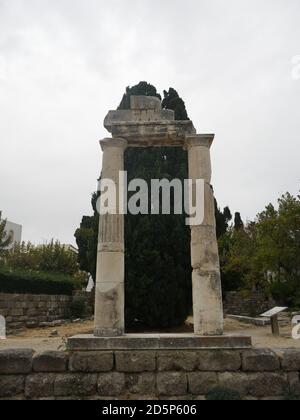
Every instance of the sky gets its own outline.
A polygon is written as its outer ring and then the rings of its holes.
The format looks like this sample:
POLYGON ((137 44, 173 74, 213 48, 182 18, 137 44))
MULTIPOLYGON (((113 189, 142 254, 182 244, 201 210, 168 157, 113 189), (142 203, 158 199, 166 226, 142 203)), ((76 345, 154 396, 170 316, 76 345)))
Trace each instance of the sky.
POLYGON ((109 135, 102 125, 108 110, 117 108, 126 87, 145 80, 156 86, 159 91, 174 87, 185 100, 189 115, 199 133, 216 133, 215 142, 212 148, 213 186, 220 207, 229 205, 232 212, 239 211, 244 220, 251 220, 270 202, 275 203, 278 197, 287 191, 298 194, 300 181, 300 1, 294 0, 131 0, 0 0, 0 208, 7 219, 23 225, 23 240, 39 243, 55 238, 64 243, 74 243, 74 231, 79 226, 82 216, 92 214, 90 199, 101 170, 101 155, 99 140, 109 135))

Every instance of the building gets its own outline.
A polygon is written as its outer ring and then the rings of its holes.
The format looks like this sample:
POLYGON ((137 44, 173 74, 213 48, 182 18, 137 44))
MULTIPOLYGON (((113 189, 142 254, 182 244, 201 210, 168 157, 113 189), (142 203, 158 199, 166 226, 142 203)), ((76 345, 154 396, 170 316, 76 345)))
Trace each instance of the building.
MULTIPOLYGON (((5 230, 7 235, 10 235, 12 239, 12 243, 10 244, 9 248, 13 247, 16 243, 20 243, 22 239, 22 226, 20 225, 7 220, 5 230)), ((3 220, 2 217, 2 213, 0 210, 0 221, 3 220)))

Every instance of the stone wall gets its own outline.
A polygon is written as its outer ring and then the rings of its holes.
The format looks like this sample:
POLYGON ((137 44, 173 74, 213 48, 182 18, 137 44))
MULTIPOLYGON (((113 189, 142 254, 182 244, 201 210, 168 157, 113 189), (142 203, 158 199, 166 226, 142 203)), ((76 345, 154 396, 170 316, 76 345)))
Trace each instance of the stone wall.
POLYGON ((276 353, 270 350, 235 350, 141 351, 62 352, 51 352, 36 354, 30 350, 1 350, 0 355, 0 399, 99 399, 133 400, 144 399, 203 399, 208 392, 217 387, 223 387, 238 391, 244 399, 280 399, 289 396, 300 396, 300 350, 285 350, 276 353))
POLYGON ((260 292, 247 292, 243 291, 241 292, 228 292, 225 294, 224 305, 224 311, 226 314, 248 316, 257 316, 276 306, 276 302, 272 299, 267 297, 264 293, 260 292))
POLYGON ((49 323, 59 320, 67 319, 71 319, 71 307, 73 299, 75 299, 79 297, 85 301, 86 305, 86 315, 91 317, 93 310, 91 303, 91 294, 83 292, 78 292, 73 296, 75 297, 69 296, 16 294, 4 294, 0 293, 0 315, 5 317, 8 331, 25 327, 29 328, 33 328, 41 326, 45 326, 49 323))

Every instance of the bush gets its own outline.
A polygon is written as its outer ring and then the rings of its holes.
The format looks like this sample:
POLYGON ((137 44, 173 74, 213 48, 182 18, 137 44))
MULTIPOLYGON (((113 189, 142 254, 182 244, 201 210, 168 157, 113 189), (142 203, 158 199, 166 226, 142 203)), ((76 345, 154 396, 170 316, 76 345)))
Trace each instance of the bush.
POLYGON ((70 275, 73 275, 77 273, 79 269, 77 259, 77 255, 58 242, 52 240, 51 242, 40 246, 36 246, 30 243, 26 243, 16 244, 8 253, 6 257, 6 265, 12 268, 45 272, 62 273, 70 275))
POLYGON ((72 317, 77 318, 82 318, 84 315, 86 311, 86 306, 85 301, 83 298, 77 297, 76 299, 75 297, 71 305, 71 311, 72 317))
POLYGON ((12 270, 5 267, 0 267, 0 293, 12 293, 27 294, 25 293, 34 294, 63 295, 72 295, 74 286, 72 277, 60 273, 56 274, 40 272, 16 270, 12 270))
POLYGON ((298 401, 300 400, 300 396, 297 396, 291 393, 289 394, 287 394, 284 399, 286 401, 298 401))
POLYGON ((223 388, 216 388, 212 390, 207 394, 206 399, 210 401, 238 401, 242 400, 241 395, 236 391, 231 389, 223 388))

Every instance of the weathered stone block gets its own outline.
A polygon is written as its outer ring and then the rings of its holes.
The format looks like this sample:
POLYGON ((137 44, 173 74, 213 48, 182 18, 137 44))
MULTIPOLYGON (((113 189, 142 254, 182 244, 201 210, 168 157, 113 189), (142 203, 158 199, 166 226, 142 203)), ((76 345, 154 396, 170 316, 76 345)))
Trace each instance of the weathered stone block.
POLYGON ((290 372, 288 373, 288 377, 290 388, 290 393, 295 396, 300 397, 300 376, 299 372, 290 372))
POLYGON ((33 370, 36 372, 62 372, 66 371, 67 367, 67 362, 68 358, 66 353, 57 351, 50 351, 42 353, 36 355, 33 360, 33 370))
POLYGON ((23 394, 25 385, 25 376, 20 375, 16 375, 4 376, 0 375, 0 398, 11 397, 16 397, 19 395, 23 394))
POLYGON ((57 376, 54 385, 54 392, 55 396, 63 397, 76 396, 91 396, 96 394, 97 380, 97 374, 62 374, 57 376))
POLYGON ((104 373, 99 375, 98 380, 98 392, 100 396, 112 397, 116 396, 117 397, 121 395, 124 392, 125 388, 125 374, 123 373, 114 372, 110 373, 104 373))
POLYGON ((113 352, 78 352, 72 354, 70 358, 69 367, 71 371, 76 372, 108 372, 112 370, 114 365, 114 359, 113 352))
POLYGON ((198 369, 202 371, 220 371, 218 372, 227 371, 236 371, 240 370, 242 364, 241 360, 241 356, 239 351, 223 350, 211 350, 207 351, 203 351, 199 352, 199 358, 198 369))
POLYGON ((300 371, 300 350, 288 349, 278 353, 281 363, 282 369, 286 370, 287 371, 300 371))
POLYGON ((39 322, 37 321, 33 321, 31 320, 26 322, 26 326, 28 329, 37 328, 39 326, 39 322))
POLYGON ((23 309, 12 309, 11 312, 11 316, 16 317, 23 316, 23 309))
POLYGON ((152 371, 156 371, 156 355, 155 351, 143 351, 137 352, 131 351, 127 352, 125 351, 123 352, 115 352, 116 362, 116 370, 120 372, 126 372, 130 373, 152 371))
POLYGON ((280 370, 280 364, 279 359, 273 351, 269 350, 259 349, 252 350, 246 351, 242 353, 242 367, 244 371, 254 372, 273 371, 280 370))
POLYGON ((155 373, 142 373, 138 374, 130 374, 126 375, 126 390, 131 393, 133 394, 148 395, 153 395, 155 394, 156 386, 156 377, 155 373))
POLYGON ((218 378, 217 373, 213 372, 193 372, 188 374, 188 384, 189 392, 194 395, 205 395, 212 389, 218 386, 218 378))
POLYGON ((26 374, 31 372, 32 368, 32 359, 34 354, 33 350, 0 350, 0 374, 8 375, 9 374, 26 374))
POLYGON ((228 372, 219 374, 219 386, 235 390, 239 392, 243 396, 249 395, 254 397, 261 398, 267 395, 274 397, 287 395, 289 391, 289 385, 287 375, 280 373, 251 373, 228 372))
POLYGON ((157 388, 159 395, 166 396, 181 396, 187 394, 187 377, 185 373, 173 372, 157 373, 157 388))
POLYGON ((54 397, 54 392, 55 374, 45 374, 39 373, 41 374, 34 374, 27 376, 25 384, 25 397, 31 399, 35 399, 45 397, 54 397))
POLYGON ((196 352, 181 351, 165 352, 162 351, 157 353, 157 363, 159 371, 191 371, 195 370, 198 364, 198 353, 196 352))

